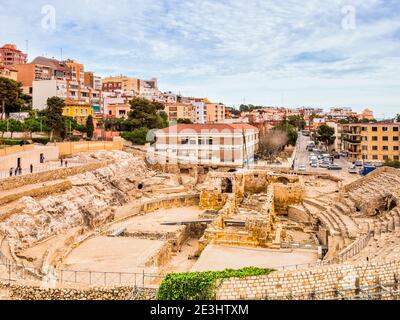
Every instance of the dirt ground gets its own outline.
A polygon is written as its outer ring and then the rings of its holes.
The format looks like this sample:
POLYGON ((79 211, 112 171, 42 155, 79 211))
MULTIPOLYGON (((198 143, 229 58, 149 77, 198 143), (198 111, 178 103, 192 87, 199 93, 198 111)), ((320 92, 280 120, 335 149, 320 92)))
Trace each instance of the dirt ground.
POLYGON ((268 268, 276 268, 317 262, 318 258, 317 251, 296 249, 297 250, 275 250, 256 248, 232 247, 228 247, 216 245, 208 245, 202 253, 198 260, 193 266, 192 271, 212 271, 223 270, 228 268, 237 269, 250 266, 268 268))
POLYGON ((164 241, 150 240, 121 237, 105 237, 101 236, 89 240, 85 242, 71 253, 66 260, 63 269, 89 271, 114 272, 142 272, 145 268, 147 272, 152 272, 156 271, 145 267, 144 263, 164 245, 164 241))

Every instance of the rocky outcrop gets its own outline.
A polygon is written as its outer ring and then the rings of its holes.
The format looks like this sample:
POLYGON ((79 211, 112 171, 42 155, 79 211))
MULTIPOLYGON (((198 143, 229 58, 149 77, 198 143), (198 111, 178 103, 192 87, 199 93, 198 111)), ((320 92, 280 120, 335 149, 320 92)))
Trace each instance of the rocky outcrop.
POLYGON ((23 207, 20 213, 11 215, 0 223, 0 233, 5 235, 15 251, 21 250, 53 235, 58 234, 71 228, 81 226, 89 229, 93 229, 110 221, 114 218, 114 207, 122 205, 128 201, 132 193, 139 192, 138 187, 147 177, 156 175, 147 169, 143 161, 127 153, 119 151, 101 151, 97 152, 80 154, 75 157, 81 160, 98 159, 103 161, 112 160, 110 165, 92 171, 69 177, 68 181, 72 184, 72 188, 61 194, 40 199, 34 199, 30 197, 23 197, 18 204, 23 207))

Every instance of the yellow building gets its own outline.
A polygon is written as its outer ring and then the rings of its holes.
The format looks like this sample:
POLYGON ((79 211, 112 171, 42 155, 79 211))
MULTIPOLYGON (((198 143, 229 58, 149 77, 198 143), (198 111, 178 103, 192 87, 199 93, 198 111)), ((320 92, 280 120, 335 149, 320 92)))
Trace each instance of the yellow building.
POLYGON ((0 64, 0 77, 2 77, 16 81, 18 80, 18 71, 12 67, 8 67, 2 66, 0 64))
POLYGON ((78 123, 84 125, 86 124, 86 120, 89 115, 92 115, 92 109, 90 105, 68 105, 64 107, 63 111, 63 115, 65 116, 74 118, 78 123))
POLYGON ((362 160, 370 162, 384 162, 387 160, 394 160, 398 161, 400 156, 400 123, 390 122, 377 122, 379 123, 353 124, 343 125, 342 133, 343 149, 348 152, 350 161, 362 160))

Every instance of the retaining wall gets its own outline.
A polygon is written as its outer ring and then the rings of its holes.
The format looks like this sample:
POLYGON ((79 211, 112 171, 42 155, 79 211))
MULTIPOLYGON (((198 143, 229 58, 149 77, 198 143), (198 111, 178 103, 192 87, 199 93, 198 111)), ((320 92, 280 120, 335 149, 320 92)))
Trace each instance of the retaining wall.
MULTIPOLYGON (((266 276, 258 276, 241 279, 237 278, 226 279, 219 282, 216 294, 216 299, 231 299, 235 300, 240 299, 244 300, 257 299, 286 299, 291 296, 300 299, 311 299, 313 292, 332 291, 331 296, 326 298, 335 298, 334 291, 337 289, 350 289, 359 286, 371 286, 378 283, 387 283, 394 282, 400 276, 400 260, 388 262, 375 263, 352 265, 354 264, 347 264, 316 267, 297 271, 274 272, 266 276)), ((353 292, 349 291, 348 294, 355 294, 355 289, 353 292)))

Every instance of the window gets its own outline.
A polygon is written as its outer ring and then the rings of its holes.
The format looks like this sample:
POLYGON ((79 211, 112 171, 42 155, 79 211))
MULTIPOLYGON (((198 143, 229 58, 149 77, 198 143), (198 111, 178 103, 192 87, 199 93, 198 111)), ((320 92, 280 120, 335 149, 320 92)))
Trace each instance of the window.
POLYGON ((384 141, 389 141, 389 137, 387 136, 383 136, 382 139, 384 141))
POLYGON ((387 132, 388 131, 388 127, 382 127, 382 131, 387 132))
POLYGON ((379 150, 378 149, 378 146, 372 146, 372 150, 375 151, 379 150))
POLYGON ((399 127, 393 127, 393 131, 398 132, 399 131, 399 127))
POLYGON ((399 146, 394 146, 393 149, 395 151, 399 151, 399 146))
POLYGON ((378 141, 378 137, 377 136, 373 136, 372 139, 372 141, 378 141))
POLYGON ((394 136, 393 139, 393 141, 399 141, 399 137, 398 136, 394 136))
POLYGON ((392 158, 396 161, 399 161, 399 156, 395 156, 392 158))
POLYGON ((378 128, 376 127, 372 127, 372 131, 376 132, 377 130, 378 132, 378 128))
POLYGON ((362 150, 367 151, 368 150, 368 146, 362 146, 362 150))
POLYGON ((388 159, 389 161, 389 157, 386 155, 384 155, 383 158, 383 160, 387 161, 388 159))
POLYGON ((388 146, 384 146, 382 147, 383 151, 388 151, 389 149, 389 147, 388 146))
POLYGON ((378 160, 378 155, 374 155, 372 156, 373 160, 378 160))

